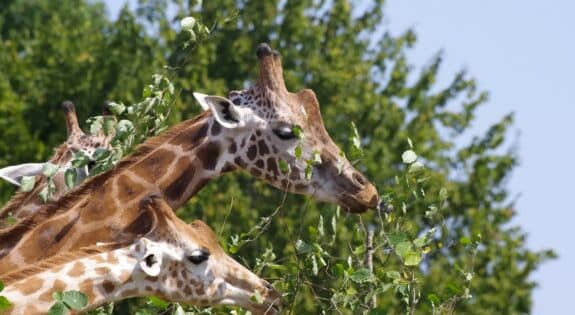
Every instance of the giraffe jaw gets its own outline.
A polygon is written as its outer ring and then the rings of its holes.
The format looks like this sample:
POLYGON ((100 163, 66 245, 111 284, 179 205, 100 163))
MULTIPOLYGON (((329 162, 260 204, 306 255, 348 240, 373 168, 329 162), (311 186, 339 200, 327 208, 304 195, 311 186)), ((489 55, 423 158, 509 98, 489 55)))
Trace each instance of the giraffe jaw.
POLYGON ((380 199, 377 193, 372 196, 370 200, 366 202, 360 201, 357 197, 347 193, 343 193, 338 199, 338 204, 346 209, 349 213, 362 213, 370 209, 377 209, 380 203, 380 199))

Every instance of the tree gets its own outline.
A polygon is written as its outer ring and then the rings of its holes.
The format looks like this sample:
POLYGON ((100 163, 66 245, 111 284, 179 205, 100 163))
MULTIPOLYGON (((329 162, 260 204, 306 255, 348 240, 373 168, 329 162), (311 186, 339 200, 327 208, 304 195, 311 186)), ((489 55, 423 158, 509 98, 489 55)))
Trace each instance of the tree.
MULTIPOLYGON (((14 119, 0 118, 2 164, 42 158, 64 133, 54 105, 67 98, 88 105, 80 114, 96 113, 99 104, 108 99, 134 103, 153 72, 167 62, 172 80, 182 91, 170 119, 179 120, 191 117, 200 110, 191 97, 192 90, 224 95, 256 77, 254 48, 261 42, 268 42, 282 53, 286 83, 290 90, 312 88, 318 95, 327 129, 344 151, 358 159, 359 167, 366 172, 394 208, 389 214, 346 215, 331 205, 317 203, 283 193, 241 174, 229 175, 209 184, 178 213, 185 219, 200 218, 211 224, 231 251, 264 276, 278 279, 274 284, 286 294, 287 307, 296 314, 355 313, 369 309, 372 294, 378 298, 375 314, 409 312, 448 312, 452 307, 464 314, 518 314, 531 312, 531 293, 536 284, 529 278, 533 271, 555 253, 548 251, 535 252, 526 247, 524 230, 513 225, 514 200, 510 198, 505 182, 518 162, 516 153, 510 149, 507 131, 514 121, 512 113, 495 122, 486 134, 474 137, 470 143, 464 142, 478 107, 488 102, 488 94, 478 90, 474 80, 464 72, 457 73, 448 86, 438 87, 434 81, 441 68, 442 54, 436 54, 420 71, 408 62, 406 54, 417 40, 410 29, 395 37, 381 27, 383 0, 361 5, 352 1, 190 1, 142 0, 134 13, 125 8, 117 22, 104 19, 102 4, 79 1, 71 5, 58 5, 41 2, 12 2, 0 12, 0 28, 3 48, 0 52, 0 67, 7 70, 0 75, 0 109, 14 119), (190 46, 188 33, 174 31, 173 23, 190 14, 210 26, 210 37, 190 46), (376 223, 374 275, 361 267, 366 250, 364 243, 367 223, 376 223), (170 7, 176 8, 175 17, 170 17, 170 7)), ((142 308, 142 301, 129 301, 116 307, 123 310, 142 308)))

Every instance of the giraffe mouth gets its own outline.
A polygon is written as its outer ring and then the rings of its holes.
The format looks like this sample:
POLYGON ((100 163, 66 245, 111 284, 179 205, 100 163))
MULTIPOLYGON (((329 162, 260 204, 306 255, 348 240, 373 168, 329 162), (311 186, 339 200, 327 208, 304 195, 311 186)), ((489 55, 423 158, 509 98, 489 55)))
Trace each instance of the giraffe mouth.
POLYGON ((346 209, 347 212, 354 213, 361 213, 365 212, 369 209, 376 209, 380 203, 379 198, 377 194, 368 201, 359 200, 358 198, 353 195, 346 193, 342 193, 338 198, 339 204, 346 209))

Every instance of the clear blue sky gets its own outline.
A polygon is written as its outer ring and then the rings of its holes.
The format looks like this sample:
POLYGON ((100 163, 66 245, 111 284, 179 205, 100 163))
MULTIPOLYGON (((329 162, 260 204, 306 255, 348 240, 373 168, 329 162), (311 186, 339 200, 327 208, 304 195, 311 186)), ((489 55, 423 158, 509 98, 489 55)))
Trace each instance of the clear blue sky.
POLYGON ((511 191, 520 195, 517 205, 518 216, 514 222, 528 232, 528 246, 533 249, 554 248, 559 255, 559 259, 543 265, 534 277, 540 284, 534 295, 535 306, 532 314, 573 314, 571 290, 575 276, 575 258, 571 226, 575 224, 575 207, 568 201, 574 186, 575 172, 570 160, 575 154, 573 137, 575 133, 575 105, 572 98, 575 87, 575 1, 540 1, 497 0, 475 1, 447 0, 438 1, 388 0, 385 10, 387 28, 396 33, 410 27, 414 28, 418 36, 417 45, 409 59, 415 66, 425 64, 434 52, 443 49, 445 53, 443 72, 447 80, 458 70, 464 67, 476 78, 480 87, 490 91, 490 101, 478 113, 477 130, 483 130, 510 110, 516 113, 516 130, 520 132, 519 149, 521 163, 514 173, 509 183, 511 191))
MULTIPOLYGON (((464 68, 477 79, 480 88, 490 91, 490 102, 479 110, 475 130, 480 132, 509 112, 514 111, 516 115, 515 131, 520 133, 519 151, 521 162, 509 182, 511 192, 521 195, 517 204, 518 215, 513 224, 520 225, 529 235, 528 244, 531 249, 554 248, 561 258, 544 265, 533 277, 541 284, 534 294, 535 304, 533 315, 572 314, 571 288, 575 275, 575 255, 570 227, 575 224, 575 210, 569 199, 575 177, 575 172, 570 160, 575 154, 573 137, 575 133, 575 105, 569 96, 575 89, 575 1, 562 0, 550 1, 486 0, 482 1, 438 0, 387 0, 385 26, 396 34, 410 27, 414 28, 418 36, 418 43, 408 59, 416 67, 427 63, 432 55, 440 49, 444 49, 443 80, 448 80, 459 70, 464 68)), ((123 1, 107 0, 111 13, 114 18, 123 1)))

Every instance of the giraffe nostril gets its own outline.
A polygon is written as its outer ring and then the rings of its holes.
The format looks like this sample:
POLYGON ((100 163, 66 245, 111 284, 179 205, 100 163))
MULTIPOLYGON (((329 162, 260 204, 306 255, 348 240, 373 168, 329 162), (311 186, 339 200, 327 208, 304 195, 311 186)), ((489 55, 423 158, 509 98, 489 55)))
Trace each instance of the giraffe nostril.
POLYGON ((367 184, 367 180, 361 175, 357 173, 353 173, 352 177, 356 183, 357 183, 363 186, 367 184))

